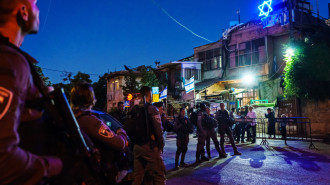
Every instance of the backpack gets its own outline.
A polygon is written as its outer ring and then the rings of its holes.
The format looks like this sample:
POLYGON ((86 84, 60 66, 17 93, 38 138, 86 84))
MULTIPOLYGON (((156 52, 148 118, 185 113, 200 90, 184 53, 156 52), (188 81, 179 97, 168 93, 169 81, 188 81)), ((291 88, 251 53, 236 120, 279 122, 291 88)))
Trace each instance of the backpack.
POLYGON ((197 126, 197 121, 198 117, 197 112, 193 112, 190 117, 190 122, 195 126, 197 126))
POLYGON ((203 115, 202 124, 203 128, 210 130, 217 127, 218 124, 216 119, 212 117, 205 114, 203 115))
POLYGON ((130 140, 133 144, 143 145, 150 141, 152 126, 151 122, 149 121, 151 120, 148 114, 147 110, 149 105, 148 104, 142 107, 138 106, 133 107, 133 108, 128 114, 128 118, 124 121, 123 126, 124 124, 123 128, 126 132, 130 140))

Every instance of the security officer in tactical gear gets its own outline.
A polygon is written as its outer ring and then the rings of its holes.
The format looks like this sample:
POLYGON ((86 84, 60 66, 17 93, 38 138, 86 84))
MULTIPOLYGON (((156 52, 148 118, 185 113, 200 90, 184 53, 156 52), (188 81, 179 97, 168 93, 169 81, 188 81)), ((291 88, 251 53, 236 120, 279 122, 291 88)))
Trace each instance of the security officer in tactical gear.
MULTIPOLYGON (((111 176, 110 181, 112 184, 121 180, 119 176, 121 169, 119 168, 122 164, 116 164, 117 160, 115 157, 117 153, 121 152, 124 148, 126 146, 127 138, 126 132, 121 128, 118 129, 115 134, 105 123, 95 116, 91 114, 91 108, 94 107, 96 100, 94 95, 94 91, 91 85, 85 81, 81 81, 74 85, 71 91, 71 107, 74 113, 80 127, 92 140, 95 145, 101 152, 101 163, 109 163, 109 166, 104 168, 115 168, 113 166, 119 167, 115 170, 113 169, 111 171, 117 174, 107 174, 107 176, 111 176), (114 164, 111 167, 110 164, 114 164)), ((108 164, 103 164, 101 165, 105 166, 108 164)))
POLYGON ((151 87, 143 86, 140 90, 141 95, 147 105, 147 108, 148 120, 151 124, 149 141, 143 145, 135 144, 133 148, 134 161, 133 178, 133 185, 149 184, 153 184, 162 185, 166 184, 165 170, 165 166, 163 161, 162 152, 164 145, 164 140, 162 135, 163 131, 161 120, 158 109, 155 106, 151 105, 151 87))
POLYGON ((208 107, 206 107, 206 113, 203 118, 204 119, 202 127, 205 128, 205 129, 207 133, 206 140, 206 149, 209 160, 211 158, 210 143, 211 138, 219 155, 219 158, 224 158, 225 156, 220 149, 219 145, 219 141, 217 139, 217 134, 215 130, 215 129, 217 126, 217 121, 210 113, 210 108, 208 107))
POLYGON ((177 135, 176 140, 177 149, 175 157, 175 169, 178 169, 179 165, 179 158, 181 153, 181 158, 180 167, 185 167, 189 166, 185 163, 184 162, 186 153, 188 149, 189 137, 189 133, 192 133, 193 131, 192 125, 187 117, 185 117, 185 110, 186 109, 182 108, 180 110, 179 116, 175 118, 174 125, 174 131, 175 131, 177 135))
MULTIPOLYGON (((26 102, 40 97, 41 95, 34 82, 31 75, 31 69, 32 63, 36 63, 36 60, 26 53, 19 49, 26 35, 33 33, 37 33, 39 28, 39 10, 36 4, 36 0, 0 0, 0 184, 15 184, 26 185, 39 183, 44 179, 48 177, 54 176, 60 173, 62 168, 62 162, 58 157, 42 156, 33 155, 29 150, 25 150, 20 147, 20 137, 18 133, 19 125, 36 124, 39 120, 44 126, 44 122, 40 119, 42 112, 27 107, 26 102)), ((40 143, 32 143, 37 146, 40 143)))
POLYGON ((234 155, 241 155, 240 151, 239 153, 238 151, 233 138, 232 132, 230 126, 230 120, 228 111, 225 108, 225 107, 224 103, 220 103, 220 110, 218 110, 216 114, 216 118, 218 122, 218 131, 220 134, 220 144, 222 152, 226 157, 227 155, 225 151, 224 144, 225 140, 224 139, 226 133, 234 150, 234 155))
POLYGON ((205 152, 204 148, 207 134, 207 132, 205 128, 203 128, 203 118, 206 113, 206 105, 203 103, 201 103, 199 107, 200 107, 200 109, 197 113, 197 134, 198 142, 197 140, 196 158, 196 163, 198 163, 202 161, 208 161, 209 159, 205 157, 205 152))

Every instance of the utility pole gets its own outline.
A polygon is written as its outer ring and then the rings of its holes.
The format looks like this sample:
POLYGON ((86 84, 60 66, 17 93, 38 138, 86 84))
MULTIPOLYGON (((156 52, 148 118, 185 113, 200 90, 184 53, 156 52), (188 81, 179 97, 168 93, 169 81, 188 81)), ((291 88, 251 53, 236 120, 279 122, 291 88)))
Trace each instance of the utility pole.
POLYGON ((288 4, 289 16, 289 30, 290 40, 294 38, 293 31, 293 19, 292 10, 293 12, 292 0, 288 0, 288 4))
POLYGON ((240 25, 240 9, 237 10, 238 18, 238 22, 240 25))
POLYGON ((316 0, 316 5, 317 3, 316 7, 317 5, 317 17, 319 20, 319 5, 318 0, 316 0))

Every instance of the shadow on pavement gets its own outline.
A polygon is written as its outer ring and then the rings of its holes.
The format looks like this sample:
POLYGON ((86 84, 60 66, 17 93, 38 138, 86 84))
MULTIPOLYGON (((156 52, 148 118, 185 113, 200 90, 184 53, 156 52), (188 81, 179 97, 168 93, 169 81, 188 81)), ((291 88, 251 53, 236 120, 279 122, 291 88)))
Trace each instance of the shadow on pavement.
POLYGON ((249 159, 250 166, 254 168, 260 168, 262 167, 264 163, 263 161, 266 160, 265 150, 262 146, 258 146, 258 147, 250 149, 251 152, 248 152, 248 155, 243 153, 240 157, 240 158, 245 159, 249 159))
POLYGON ((182 179, 180 178, 185 179, 184 178, 189 176, 191 180, 192 179, 197 178, 196 182, 200 181, 203 182, 208 182, 212 184, 212 182, 217 181, 221 181, 221 176, 219 173, 222 169, 234 159, 237 157, 236 156, 232 157, 219 159, 220 158, 214 158, 209 161, 198 163, 194 163, 185 168, 181 168, 178 170, 171 170, 167 171, 167 178, 170 179, 182 179), (196 168, 202 169, 200 170, 196 170, 196 168))
POLYGON ((319 171, 322 169, 314 162, 330 163, 330 159, 329 159, 325 156, 318 154, 317 154, 300 149, 293 147, 289 146, 284 148, 282 147, 270 147, 273 149, 278 152, 280 152, 283 156, 284 154, 284 159, 288 165, 289 164, 292 165, 292 162, 295 162, 299 164, 299 166, 306 170, 311 171, 319 171))

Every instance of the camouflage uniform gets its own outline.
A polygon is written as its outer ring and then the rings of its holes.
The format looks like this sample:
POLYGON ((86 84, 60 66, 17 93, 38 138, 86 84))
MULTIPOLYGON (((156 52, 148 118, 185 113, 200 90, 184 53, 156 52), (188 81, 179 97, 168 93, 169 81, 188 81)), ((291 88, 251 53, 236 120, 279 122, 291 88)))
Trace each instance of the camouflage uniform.
POLYGON ((218 131, 220 134, 220 143, 221 149, 224 155, 225 153, 226 155, 224 145, 225 140, 224 138, 226 133, 229 139, 232 146, 234 150, 234 154, 239 154, 239 153, 235 144, 234 141, 231 129, 229 125, 229 114, 227 110, 221 111, 223 110, 218 110, 216 114, 216 118, 218 121, 218 131))
POLYGON ((150 105, 148 107, 148 116, 151 120, 152 128, 153 128, 152 132, 155 138, 155 144, 153 147, 153 141, 150 141, 143 145, 135 144, 133 149, 134 159, 133 181, 132 185, 141 185, 144 181, 144 184, 153 184, 162 185, 166 183, 165 170, 165 166, 163 161, 162 152, 164 145, 164 140, 162 134, 163 130, 161 120, 158 109, 154 106, 150 105))
POLYGON ((214 118, 210 115, 205 114, 204 116, 204 120, 206 121, 202 122, 205 124, 201 125, 205 128, 207 134, 206 137, 206 149, 208 157, 211 158, 210 143, 211 138, 219 155, 219 157, 222 157, 223 155, 221 151, 219 146, 219 142, 217 139, 217 134, 215 130, 215 129, 217 122, 214 118))
MULTIPOLYGON (((41 96, 34 83, 33 82, 28 61, 35 62, 37 61, 15 46, 9 43, 8 39, 4 38, 0 35, 0 118, 0 184, 18 184, 22 185, 29 184, 36 184, 44 178, 54 173, 58 173, 61 169, 61 161, 56 158, 43 157, 35 155, 19 147, 20 139, 18 132, 18 127, 23 124, 33 124, 40 118, 41 114, 35 110, 27 108, 25 104, 27 100, 32 100, 41 96)), ((34 133, 34 135, 42 134, 44 133, 34 133)), ((36 145, 39 143, 34 143, 32 144, 36 145)))
POLYGON ((177 167, 180 154, 181 154, 182 152, 180 165, 184 165, 184 161, 186 153, 188 149, 189 138, 189 134, 192 130, 192 126, 191 126, 190 122, 187 117, 178 117, 175 119, 174 126, 174 130, 177 134, 176 141, 177 149, 175 159, 175 166, 177 167))
POLYGON ((197 141, 196 158, 196 162, 198 162, 202 159, 200 158, 205 158, 205 152, 204 148, 207 134, 206 130, 202 127, 203 118, 203 114, 206 114, 200 110, 197 114, 197 135, 198 141, 197 141))

